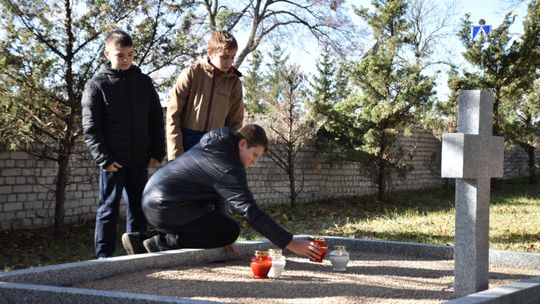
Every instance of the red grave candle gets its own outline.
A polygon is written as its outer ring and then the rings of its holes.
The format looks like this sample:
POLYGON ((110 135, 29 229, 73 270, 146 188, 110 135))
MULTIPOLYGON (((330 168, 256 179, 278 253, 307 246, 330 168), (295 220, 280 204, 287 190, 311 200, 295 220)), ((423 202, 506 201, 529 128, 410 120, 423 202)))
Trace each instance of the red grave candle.
POLYGON ((314 262, 321 263, 326 255, 328 251, 328 246, 323 237, 316 237, 312 239, 314 240, 313 241, 317 247, 321 252, 321 255, 319 259, 309 259, 314 262))
POLYGON ((267 251, 256 251, 254 256, 251 258, 251 262, 250 264, 253 274, 254 278, 258 279, 263 278, 268 278, 268 273, 272 265, 271 259, 269 256, 267 251))

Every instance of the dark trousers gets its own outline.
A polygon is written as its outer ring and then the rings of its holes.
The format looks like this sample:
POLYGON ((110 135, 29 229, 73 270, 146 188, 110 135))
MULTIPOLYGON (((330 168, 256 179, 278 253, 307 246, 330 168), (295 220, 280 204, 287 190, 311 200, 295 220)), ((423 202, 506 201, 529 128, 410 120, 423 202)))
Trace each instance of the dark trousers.
POLYGON ((221 212, 212 211, 187 224, 165 228, 159 227, 158 229, 161 233, 158 245, 162 250, 188 248, 203 248, 205 249, 222 247, 234 243, 240 234, 240 228, 237 222, 221 212))
POLYGON ((207 133, 207 131, 198 131, 186 128, 182 128, 183 144, 184 151, 187 151, 197 144, 198 144, 203 135, 207 133))
POLYGON ((96 216, 95 239, 95 251, 97 257, 111 257, 115 249, 116 237, 116 229, 119 215, 120 201, 123 193, 126 210, 126 228, 127 232, 144 232, 147 228, 147 221, 142 210, 141 201, 142 193, 148 178, 148 173, 147 164, 126 168, 121 168, 116 172, 108 172, 102 169, 100 170, 99 187, 100 198, 96 216))

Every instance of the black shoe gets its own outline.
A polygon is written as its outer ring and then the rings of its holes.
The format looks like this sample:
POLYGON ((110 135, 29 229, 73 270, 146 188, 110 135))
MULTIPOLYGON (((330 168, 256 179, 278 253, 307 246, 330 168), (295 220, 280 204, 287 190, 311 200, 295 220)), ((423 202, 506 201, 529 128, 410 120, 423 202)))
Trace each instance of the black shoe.
POLYGON ((145 253, 147 252, 144 247, 141 239, 141 234, 138 232, 133 232, 131 233, 124 233, 122 236, 122 243, 124 248, 128 255, 138 254, 145 253))
POLYGON ((160 234, 160 232, 156 230, 148 230, 144 232, 142 232, 141 231, 140 236, 141 242, 142 242, 147 239, 160 234))
POLYGON ((160 235, 159 234, 143 241, 144 248, 149 252, 151 253, 156 252, 160 252, 161 250, 159 246, 158 245, 160 235))

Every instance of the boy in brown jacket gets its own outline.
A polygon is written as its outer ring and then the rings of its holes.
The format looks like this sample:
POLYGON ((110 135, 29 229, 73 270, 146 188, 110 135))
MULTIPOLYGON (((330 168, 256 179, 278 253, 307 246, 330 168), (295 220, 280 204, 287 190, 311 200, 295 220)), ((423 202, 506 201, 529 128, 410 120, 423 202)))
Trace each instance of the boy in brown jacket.
POLYGON ((198 143, 201 137, 207 132, 215 128, 228 127, 234 131, 238 130, 242 125, 244 113, 242 85, 240 79, 241 74, 232 64, 238 48, 235 38, 229 33, 225 31, 217 31, 212 33, 208 42, 207 57, 198 61, 189 67, 183 70, 171 93, 170 99, 167 106, 166 123, 167 148, 169 161, 173 160, 198 143))

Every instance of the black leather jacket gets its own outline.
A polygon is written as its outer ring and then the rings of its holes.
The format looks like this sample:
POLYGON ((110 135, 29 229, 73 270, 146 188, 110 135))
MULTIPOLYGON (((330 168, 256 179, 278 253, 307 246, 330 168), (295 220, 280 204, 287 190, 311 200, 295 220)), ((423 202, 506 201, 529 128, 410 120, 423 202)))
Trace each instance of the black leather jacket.
POLYGON ((292 235, 278 224, 257 205, 249 188, 245 169, 239 157, 238 138, 229 128, 215 129, 204 135, 198 144, 154 174, 148 181, 143 194, 143 210, 149 222, 156 227, 163 228, 171 227, 188 223, 209 212, 216 209, 222 211, 230 208, 242 216, 248 223, 252 227, 280 248, 284 248, 292 239, 292 235))
POLYGON ((163 112, 158 96, 151 79, 142 73, 138 67, 133 66, 126 71, 113 70, 109 64, 103 64, 100 69, 86 84, 82 99, 82 122, 85 141, 96 163, 104 169, 115 161, 125 167, 144 164, 151 158, 161 161, 165 155, 164 123, 163 112))

